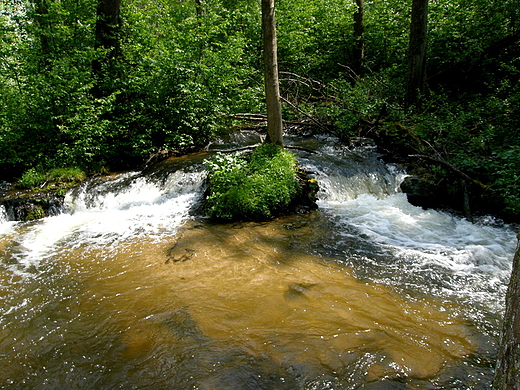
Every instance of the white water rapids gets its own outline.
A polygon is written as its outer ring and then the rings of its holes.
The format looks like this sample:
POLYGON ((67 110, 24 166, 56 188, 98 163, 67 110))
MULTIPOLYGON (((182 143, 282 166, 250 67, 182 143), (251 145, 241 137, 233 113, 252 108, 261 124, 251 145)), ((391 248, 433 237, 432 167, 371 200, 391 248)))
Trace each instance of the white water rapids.
MULTIPOLYGON (((175 363, 184 368, 193 348, 187 345, 156 378, 148 372, 149 379, 137 379, 138 365, 162 358, 165 352, 149 345, 158 333, 142 339, 132 329, 143 321, 159 318, 155 311, 147 312, 155 300, 171 301, 169 287, 183 303, 186 298, 162 272, 146 274, 157 265, 158 252, 192 219, 192 208, 202 197, 205 177, 199 157, 164 165, 154 172, 133 172, 90 182, 66 196, 66 211, 60 215, 26 223, 7 221, 4 212, 0 212, 0 362, 7 367, 0 376, 2 388, 60 388, 67 383, 72 388, 120 388, 125 383, 133 388, 169 388, 173 382, 180 388, 220 389, 232 383, 228 376, 215 378, 198 363, 189 362, 195 380, 175 370, 175 363), (109 352, 118 356, 120 349, 100 341, 111 337, 106 332, 120 335, 126 351, 152 349, 153 353, 141 356, 139 352, 124 352, 119 363, 107 363, 109 352), (73 340, 82 337, 72 325, 77 323, 92 330, 83 342, 97 349, 91 355, 73 340), (149 297, 145 301, 132 295, 156 289, 167 298, 149 297), (129 278, 137 261, 143 262, 142 269, 124 283, 109 284, 124 276, 129 278), (77 371, 92 360, 91 367, 74 377, 72 360, 77 371), (100 308, 107 312, 106 318, 101 315, 99 329, 94 317, 100 308), (128 303, 108 303, 127 295, 128 303), (79 314, 71 315, 75 303, 81 307, 79 314), (38 353, 46 357, 44 362, 38 360, 38 353), (109 319, 119 317, 117 326, 109 319), (49 345, 37 347, 46 339, 49 345), (153 285, 154 274, 157 279, 158 287, 153 285)), ((389 363, 361 341, 350 345, 352 358, 342 357, 343 371, 328 360, 326 371, 305 369, 293 378, 293 384, 282 387, 289 374, 267 383, 249 380, 247 387, 226 387, 231 390, 284 388, 303 389, 389 388, 394 389, 486 389, 490 382, 503 301, 516 242, 515 230, 489 217, 473 223, 447 213, 412 206, 398 188, 405 174, 397 167, 384 164, 370 148, 365 147, 354 151, 338 148, 328 139, 311 139, 299 144, 317 150, 316 154, 298 151, 299 162, 317 178, 320 186, 319 210, 313 214, 317 222, 305 222, 304 215, 296 222, 283 222, 287 230, 310 224, 310 237, 288 236, 289 243, 317 259, 326 259, 350 270, 360 284, 386 286, 388 291, 411 304, 426 302, 442 312, 447 312, 451 320, 428 319, 424 313, 413 320, 420 326, 422 321, 448 328, 450 321, 470 324, 468 345, 452 353, 456 363, 445 362, 443 357, 423 371, 406 357, 389 363), (312 226, 329 231, 323 236, 312 236, 312 226), (387 380, 395 387, 376 387, 387 380)), ((195 297, 190 314, 179 314, 185 322, 198 321, 203 334, 193 332, 176 339, 181 344, 190 339, 196 345, 206 345, 225 334, 224 329, 213 330, 204 316, 204 309, 195 309, 206 297, 195 297)), ((292 284, 283 301, 293 305, 297 298, 320 290, 310 283, 292 284)), ((211 305, 218 306, 230 286, 225 280, 211 305)), ((250 354, 278 362, 279 357, 250 347, 250 354)), ((176 281, 180 285, 205 267, 200 265, 176 281)), ((188 248, 178 267, 188 267, 193 250, 188 248)), ((257 328, 258 335, 288 332, 269 328, 257 328)), ((386 332, 409 332, 412 325, 402 322, 403 329, 382 331, 377 340, 386 332)), ((210 246, 210 232, 220 230, 208 225, 208 250, 218 252, 219 248, 210 246)), ((222 321, 240 322, 226 309, 222 321)), ((199 361, 210 361, 216 353, 213 349, 199 361)), ((330 294, 328 289, 317 299, 325 302, 330 294)), ((453 342, 455 336, 449 336, 439 347, 453 342)), ((262 364, 255 360, 254 370, 266 369, 262 364)), ((326 280, 312 267, 316 280, 326 280)), ((197 291, 201 286, 187 286, 185 291, 197 291)), ((258 258, 257 250, 251 249, 250 256, 258 258)), ((427 334, 417 343, 426 345, 427 334)), ((272 249, 262 247, 258 253, 266 253, 272 249)), ((228 234, 232 236, 234 227, 228 225, 228 234)), ((273 274, 266 277, 276 285, 273 274)), ((273 248, 280 257, 283 249, 273 248)), ((182 235, 175 245, 182 245, 182 235)), ((416 308, 405 313, 421 312, 416 308)))

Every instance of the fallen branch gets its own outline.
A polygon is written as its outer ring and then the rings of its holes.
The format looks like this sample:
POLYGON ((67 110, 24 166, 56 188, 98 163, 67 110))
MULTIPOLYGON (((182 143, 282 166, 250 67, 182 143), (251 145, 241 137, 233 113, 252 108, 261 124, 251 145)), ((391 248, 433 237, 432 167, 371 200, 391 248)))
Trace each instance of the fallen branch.
POLYGON ((263 144, 259 143, 257 144, 247 146, 234 148, 228 149, 219 149, 209 150, 208 148, 208 151, 223 153, 230 153, 242 151, 251 149, 251 150, 263 144))
MULTIPOLYGON (((224 153, 230 153, 243 151, 248 150, 252 150, 261 145, 263 144, 260 143, 256 144, 247 146, 228 149, 224 149, 220 150, 221 149, 209 150, 208 148, 208 151, 224 153)), ((317 151, 302 147, 289 145, 284 145, 284 147, 288 149, 299 150, 314 154, 315 154, 319 153, 317 151)))
POLYGON ((161 158, 164 158, 168 156, 169 152, 168 150, 159 149, 156 153, 152 154, 146 161, 144 165, 146 167, 153 161, 155 161, 161 158))
POLYGON ((437 163, 446 167, 458 175, 467 182, 471 182, 475 184, 483 189, 492 193, 496 192, 495 190, 479 181, 471 177, 457 168, 456 167, 439 156, 436 157, 427 155, 419 154, 414 155, 410 155, 410 157, 415 157, 432 161, 437 163))
POLYGON ((281 97, 282 100, 293 108, 300 113, 308 118, 313 122, 320 128, 326 132, 330 131, 327 127, 307 113, 302 110, 296 106, 287 99, 283 97, 281 97))
POLYGON ((259 121, 267 121, 267 116, 262 114, 248 113, 238 113, 230 116, 233 118, 242 120, 259 121))
POLYGON ((280 82, 290 82, 302 84, 308 88, 312 91, 318 92, 322 96, 327 97, 323 83, 317 80, 299 75, 293 72, 281 71, 279 75, 288 75, 294 78, 280 78, 280 82))

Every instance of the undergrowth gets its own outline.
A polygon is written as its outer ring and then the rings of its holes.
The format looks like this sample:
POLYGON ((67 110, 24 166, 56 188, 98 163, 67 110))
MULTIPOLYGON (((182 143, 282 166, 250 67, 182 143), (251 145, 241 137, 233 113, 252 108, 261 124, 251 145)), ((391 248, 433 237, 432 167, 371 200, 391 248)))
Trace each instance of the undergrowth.
POLYGON ((214 219, 237 220, 263 220, 271 218, 288 206, 291 202, 301 191, 297 176, 297 165, 295 156, 277 145, 265 144, 256 148, 250 156, 246 156, 238 154, 218 154, 206 162, 209 180, 209 189, 206 201, 206 214, 214 219))
POLYGON ((18 187, 26 189, 33 189, 42 188, 50 186, 67 187, 71 185, 74 185, 82 181, 86 178, 86 174, 78 168, 55 168, 45 173, 41 172, 34 168, 31 168, 25 172, 17 183, 18 187))

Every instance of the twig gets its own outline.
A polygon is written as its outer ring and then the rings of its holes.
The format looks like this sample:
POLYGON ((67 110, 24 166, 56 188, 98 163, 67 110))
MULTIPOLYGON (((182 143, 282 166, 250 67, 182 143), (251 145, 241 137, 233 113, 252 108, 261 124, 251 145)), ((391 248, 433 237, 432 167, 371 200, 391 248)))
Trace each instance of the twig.
POLYGON ((314 118, 309 114, 305 112, 296 106, 287 99, 283 97, 281 97, 282 100, 300 113, 308 118, 312 121, 319 127, 323 130, 327 132, 330 130, 324 125, 320 122, 314 118))

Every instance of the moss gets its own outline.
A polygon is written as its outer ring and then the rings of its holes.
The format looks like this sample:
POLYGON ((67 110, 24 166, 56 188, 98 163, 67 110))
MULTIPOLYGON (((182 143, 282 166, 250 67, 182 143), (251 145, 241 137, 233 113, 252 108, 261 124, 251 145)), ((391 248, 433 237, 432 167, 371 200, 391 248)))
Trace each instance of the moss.
POLYGON ((43 218, 47 215, 46 214, 42 206, 38 205, 32 205, 28 211, 25 217, 25 221, 30 221, 39 219, 43 218))
POLYGON ((44 173, 40 172, 33 167, 25 172, 17 183, 18 187, 25 189, 32 189, 53 187, 54 189, 62 187, 67 189, 74 185, 78 184, 86 178, 86 174, 81 170, 77 168, 67 168, 56 168, 44 173))

